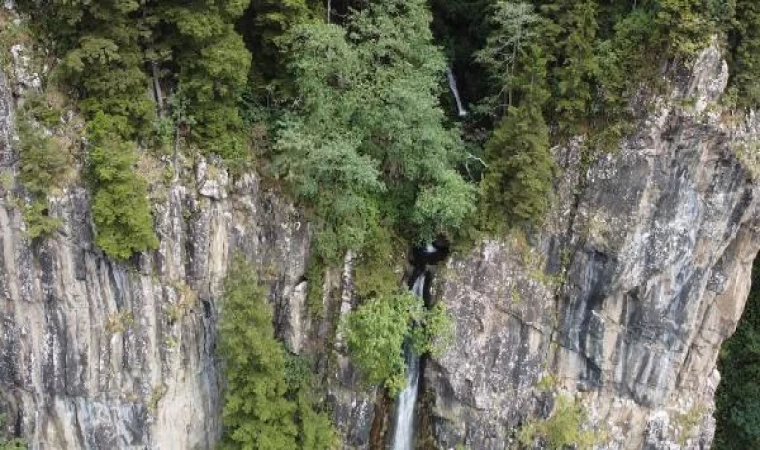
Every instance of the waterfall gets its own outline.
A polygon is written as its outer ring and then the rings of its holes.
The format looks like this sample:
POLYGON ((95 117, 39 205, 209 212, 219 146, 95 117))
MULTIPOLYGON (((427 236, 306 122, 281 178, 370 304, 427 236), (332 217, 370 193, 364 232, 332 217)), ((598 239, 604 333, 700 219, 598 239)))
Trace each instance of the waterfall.
MULTIPOLYGON (((405 350, 406 372, 406 382, 404 390, 399 394, 396 407, 395 427, 392 444, 392 450, 413 450, 414 422, 414 410, 418 393, 420 362, 419 356, 415 354, 410 345, 406 345, 405 350)), ((424 271, 415 279, 412 289, 413 294, 418 297, 423 297, 426 275, 424 271)))
POLYGON ((450 89, 455 99, 457 109, 459 117, 465 117, 469 113, 464 109, 457 86, 456 80, 453 72, 450 66, 447 70, 447 76, 450 89))

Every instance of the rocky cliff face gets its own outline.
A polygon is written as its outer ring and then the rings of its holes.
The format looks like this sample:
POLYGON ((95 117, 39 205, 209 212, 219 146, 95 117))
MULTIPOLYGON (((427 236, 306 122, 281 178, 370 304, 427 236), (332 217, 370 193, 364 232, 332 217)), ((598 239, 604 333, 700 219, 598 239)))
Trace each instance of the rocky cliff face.
MULTIPOLYGON (((606 448, 667 448, 708 446, 711 436, 712 394, 719 378, 714 366, 720 344, 734 329, 748 291, 750 265, 760 245, 756 186, 752 181, 752 162, 734 155, 760 136, 760 119, 730 124, 713 106, 726 84, 727 70, 718 50, 710 48, 654 112, 618 152, 588 166, 582 163, 578 143, 555 150, 563 175, 557 180, 555 206, 543 229, 533 236, 483 242, 473 252, 454 256, 437 276, 436 297, 447 304, 456 321, 456 341, 442 358, 425 361, 423 408, 419 409, 420 436, 447 450, 461 444, 473 449, 511 448, 516 426, 547 413, 553 398, 545 388, 579 398, 589 412, 589 425, 604 431, 606 448)), ((338 318, 353 307, 351 257, 321 280, 306 280, 310 241, 309 225, 299 211, 252 174, 231 181, 225 172, 200 159, 176 181, 152 187, 159 250, 122 263, 109 260, 94 246, 88 194, 82 185, 73 185, 50 200, 50 209, 64 224, 52 237, 38 242, 28 240, 17 199, 24 194, 16 179, 17 157, 13 126, 14 105, 21 92, 11 84, 35 85, 22 69, 10 81, 0 72, 0 413, 6 413, 6 430, 24 435, 35 449, 211 449, 220 433, 221 378, 214 352, 221 282, 235 251, 255 262, 274 306, 278 332, 291 350, 313 358, 322 379, 346 448, 365 448, 382 441, 389 413, 374 391, 364 388, 334 334, 338 318), (324 283, 324 315, 318 318, 305 307, 307 283, 324 283)))
MULTIPOLYGON (((261 188, 255 177, 244 177, 233 186, 227 184, 223 174, 212 180, 204 163, 198 164, 196 185, 173 184, 166 189, 166 200, 155 207, 156 229, 161 239, 160 250, 122 265, 109 260, 93 245, 87 190, 75 185, 51 201, 52 214, 63 219, 63 227, 49 239, 32 243, 26 236, 22 215, 11 199, 20 193, 12 181, 0 190, 0 397, 10 425, 21 431, 36 448, 51 449, 98 448, 210 448, 219 434, 220 380, 214 355, 218 296, 231 253, 239 251, 258 263, 281 321, 288 318, 291 310, 304 301, 299 288, 309 250, 309 229, 294 209, 261 188)), ((5 77, 0 74, 0 170, 13 174, 16 158, 11 131, 12 105, 5 77)))
POLYGON ((452 258, 438 282, 438 296, 456 317, 456 342, 444 356, 428 363, 425 377, 433 416, 431 433, 442 448, 450 448, 460 442, 477 449, 502 449, 514 442, 513 430, 532 415, 545 416, 552 396, 543 392, 550 389, 578 399, 589 413, 590 426, 600 431, 604 447, 638 449, 708 448, 713 435, 713 395, 719 379, 715 364, 721 342, 734 331, 749 290, 751 265, 760 245, 757 184, 752 181, 752 162, 735 154, 747 155, 745 145, 760 138, 760 122, 754 116, 739 124, 716 112, 714 103, 727 85, 727 67, 716 47, 703 52, 692 72, 678 79, 673 96, 662 100, 633 137, 625 141, 619 151, 584 168, 578 144, 555 149, 563 174, 556 186, 556 206, 542 230, 528 241, 517 235, 508 240, 485 242, 471 253, 452 258))

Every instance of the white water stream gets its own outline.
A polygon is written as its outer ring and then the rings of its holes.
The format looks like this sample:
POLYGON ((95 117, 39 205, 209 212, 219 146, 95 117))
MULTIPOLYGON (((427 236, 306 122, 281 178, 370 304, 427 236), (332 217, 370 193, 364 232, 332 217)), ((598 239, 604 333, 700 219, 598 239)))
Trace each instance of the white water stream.
MULTIPOLYGON (((392 444, 392 450, 413 450, 414 424, 414 411, 418 392, 420 363, 420 358, 412 350, 408 344, 405 348, 406 372, 406 384, 404 389, 399 395, 396 408, 395 427, 392 444)), ((424 288, 426 276, 425 271, 418 276, 413 285, 412 291, 415 296, 422 298, 424 294, 424 288)))
POLYGON ((456 79, 453 72, 450 66, 447 70, 447 76, 450 89, 454 97, 456 104, 457 110, 459 117, 463 117, 467 116, 468 112, 464 109, 457 86, 456 79))

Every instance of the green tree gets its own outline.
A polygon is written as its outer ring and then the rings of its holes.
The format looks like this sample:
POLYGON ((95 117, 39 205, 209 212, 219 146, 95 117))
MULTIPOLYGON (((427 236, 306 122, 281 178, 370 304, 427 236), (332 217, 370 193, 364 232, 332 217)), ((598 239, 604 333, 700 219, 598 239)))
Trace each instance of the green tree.
POLYGON ((486 221, 497 227, 500 221, 493 223, 493 219, 506 216, 508 223, 517 224, 532 224, 540 221, 548 209, 554 166, 553 159, 549 151, 549 139, 548 129, 537 106, 528 104, 524 106, 511 107, 507 115, 497 127, 486 146, 486 155, 489 162, 489 168, 482 182, 482 188, 486 206, 483 211, 486 216, 486 221), (495 208, 498 215, 489 214, 489 208, 495 208))
POLYGON ((680 58, 691 58, 708 44, 711 36, 717 32, 716 21, 712 14, 709 1, 701 0, 652 0, 655 13, 653 27, 657 32, 664 48, 669 56, 680 58))
POLYGON ((484 47, 476 53, 475 61, 485 67, 495 94, 485 100, 488 110, 500 117, 506 113, 507 108, 515 102, 513 95, 522 86, 517 86, 518 71, 522 70, 520 63, 525 51, 526 46, 535 44, 539 36, 539 25, 541 18, 535 11, 531 4, 522 2, 518 3, 500 0, 493 5, 492 13, 487 17, 492 30, 487 39, 484 47))
POLYGON ((215 153, 229 160, 238 161, 246 157, 246 143, 243 132, 243 123, 238 110, 238 105, 245 87, 252 56, 246 48, 242 36, 235 31, 235 24, 249 5, 250 0, 228 0, 213 2, 203 0, 183 1, 160 2, 156 14, 168 29, 164 34, 172 55, 171 61, 176 75, 176 84, 180 86, 185 97, 188 112, 193 118, 190 130, 190 141, 208 153, 215 153))
POLYGON ((407 291, 370 299, 349 314, 340 326, 352 358, 364 375, 368 383, 385 386, 390 396, 394 396, 404 387, 406 366, 404 356, 404 344, 409 341, 418 355, 429 353, 440 356, 450 342, 453 330, 451 318, 442 304, 438 304, 429 310, 425 308, 423 299, 415 296, 407 291))
POLYGON ((69 169, 70 161, 68 152, 52 137, 43 135, 41 130, 32 123, 22 110, 23 117, 17 118, 17 126, 20 143, 19 154, 19 177, 21 182, 33 198, 32 203, 24 207, 24 218, 27 224, 27 233, 32 239, 51 233, 60 227, 61 220, 50 216, 48 210, 48 198, 54 188, 60 186, 66 173, 69 169))
POLYGON ((49 36, 49 40, 56 43, 62 61, 57 70, 62 79, 75 88, 80 100, 79 105, 89 120, 99 112, 127 118, 129 126, 126 138, 132 138, 137 133, 145 133, 154 117, 155 108, 146 94, 148 79, 143 71, 143 51, 139 44, 140 28, 136 26, 139 3, 135 1, 112 1, 100 2, 55 0, 38 9, 35 3, 29 6, 34 17, 39 17, 49 36))
POLYGON ((153 230, 153 224, 147 192, 147 184, 135 171, 137 156, 134 144, 121 138, 130 126, 125 118, 98 113, 88 125, 89 148, 88 163, 89 181, 93 192, 92 207, 93 220, 95 224, 97 245, 110 256, 119 259, 127 259, 134 253, 158 248, 158 240, 153 230))
POLYGON ((444 127, 444 115, 438 103, 444 64, 439 50, 433 46, 429 28, 430 16, 424 1, 393 1, 371 4, 350 17, 345 29, 328 23, 297 26, 290 35, 288 50, 293 57, 288 66, 293 76, 299 109, 279 125, 274 169, 289 180, 299 198, 306 200, 315 197, 324 199, 317 209, 318 242, 340 243, 331 247, 328 257, 333 259, 348 247, 360 251, 377 220, 387 221, 404 236, 413 239, 426 239, 435 231, 455 232, 471 209, 475 191, 452 170, 464 154, 456 130, 444 127), (403 218, 416 217, 414 227, 403 218), (337 201, 327 200, 326 192, 336 196, 337 201), (450 198, 453 208, 443 207, 450 198), (435 226, 427 221, 439 221, 435 226))
POLYGON ((753 448, 760 448, 760 386, 757 382, 760 376, 760 262, 756 261, 753 266, 752 275, 752 287, 741 319, 734 335, 723 344, 718 365, 721 375, 721 379, 716 395, 716 411, 715 415, 717 427, 713 447, 717 450, 737 450, 753 448))
POLYGON ((235 258, 225 281, 219 328, 219 350, 222 358, 226 383, 222 416, 224 431, 221 448, 288 450, 297 448, 298 428, 293 418, 296 408, 294 402, 286 398, 288 387, 285 376, 286 356, 281 344, 274 337, 271 308, 268 304, 262 288, 258 285, 255 275, 255 269, 240 257, 235 258))
POLYGON ((270 83, 279 84, 285 81, 283 76, 287 70, 284 52, 288 33, 295 27, 311 20, 311 11, 305 0, 252 0, 248 9, 242 21, 242 32, 251 51, 256 57, 253 63, 252 82, 259 88, 271 88, 270 83))
POLYGON ((583 124, 590 114, 590 106, 595 95, 595 82, 598 71, 598 62, 595 51, 596 35, 598 27, 597 20, 597 2, 592 0, 577 1, 573 0, 555 0, 542 6, 542 13, 551 20, 544 21, 542 37, 548 49, 546 53, 549 57, 548 79, 552 94, 546 105, 547 114, 557 123, 559 134, 566 138, 584 132, 583 124))
POLYGON ((296 355, 288 355, 282 345, 274 336, 272 310, 255 276, 255 268, 239 256, 235 256, 225 281, 219 328, 219 346, 226 382, 222 416, 224 431, 221 447, 232 449, 279 449, 328 450, 336 447, 337 435, 326 412, 319 407, 312 371, 307 361, 296 355))
POLYGON ((317 398, 313 373, 308 361, 297 355, 290 355, 286 360, 285 376, 288 387, 288 397, 293 399, 296 405, 295 420, 299 428, 298 448, 305 450, 325 450, 339 447, 338 436, 332 424, 328 415, 315 399, 317 398))
POLYGON ((750 0, 738 0, 736 4, 736 17, 733 29, 730 33, 733 50, 731 57, 732 62, 731 85, 738 105, 745 108, 756 107, 760 104, 760 4, 750 0))

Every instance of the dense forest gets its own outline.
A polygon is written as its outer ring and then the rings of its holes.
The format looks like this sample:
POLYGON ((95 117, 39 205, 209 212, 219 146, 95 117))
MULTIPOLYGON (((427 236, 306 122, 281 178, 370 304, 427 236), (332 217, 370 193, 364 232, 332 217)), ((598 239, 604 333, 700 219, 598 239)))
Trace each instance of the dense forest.
MULTIPOLYGON (((399 348, 410 338, 421 353, 436 351, 436 337, 447 333, 446 311, 428 309, 401 289, 394 269, 407 248, 443 236, 455 244, 516 229, 529 231, 541 222, 552 201, 552 182, 557 173, 551 148, 573 138, 582 146, 586 163, 616 148, 648 107, 631 99, 659 92, 714 39, 724 49, 731 67, 730 86, 722 107, 737 114, 760 103, 760 5, 754 0, 536 0, 529 2, 494 0, 102 0, 17 0, 18 8, 52 68, 43 80, 44 92, 25 101, 17 122, 21 144, 20 178, 31 199, 23 207, 31 238, 42 239, 61 225, 47 211, 47 195, 67 181, 72 161, 84 161, 84 180, 91 192, 97 246, 119 261, 157 247, 148 190, 151 183, 170 182, 180 176, 181 162, 200 154, 228 168, 234 176, 254 170, 309 211, 316 234, 310 275, 316 279, 327 267, 339 265, 348 249, 358 254, 356 289, 364 303, 343 325, 349 348, 368 380, 394 393, 403 382, 404 362, 399 348), (75 110, 84 121, 82 148, 67 148, 42 130, 59 128, 62 110, 75 110), (447 90, 446 67, 456 74, 470 114, 459 118, 447 90), (170 162, 162 180, 149 179, 134 166, 146 158, 170 162)), ((246 265, 240 260, 228 278, 224 304, 237 312, 223 317, 220 330, 229 383, 224 414, 225 446, 262 448, 330 448, 335 437, 308 380, 309 364, 287 354, 267 326, 272 316, 246 265), (252 331, 242 320, 262 325, 252 331), (256 343, 251 349, 239 336, 256 343), (263 406, 271 414, 255 415, 263 406)), ((749 448, 758 445, 760 392, 741 394, 749 406, 735 414, 721 410, 721 426, 734 427, 719 432, 718 448, 749 448)), ((725 365, 752 346, 751 313, 730 348, 725 365)), ((726 379, 739 390, 743 373, 737 370, 726 379)), ((728 408, 733 394, 723 390, 718 403, 728 408)))

